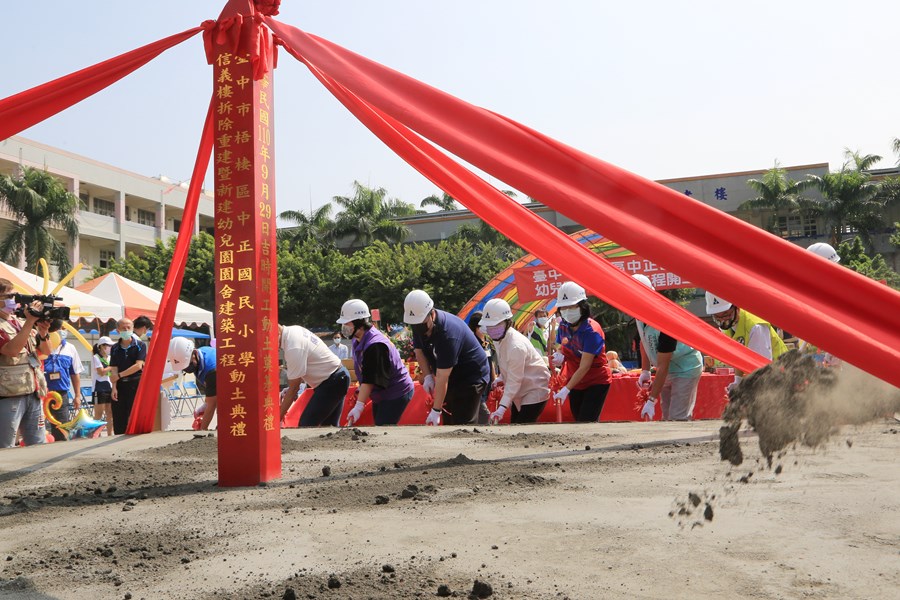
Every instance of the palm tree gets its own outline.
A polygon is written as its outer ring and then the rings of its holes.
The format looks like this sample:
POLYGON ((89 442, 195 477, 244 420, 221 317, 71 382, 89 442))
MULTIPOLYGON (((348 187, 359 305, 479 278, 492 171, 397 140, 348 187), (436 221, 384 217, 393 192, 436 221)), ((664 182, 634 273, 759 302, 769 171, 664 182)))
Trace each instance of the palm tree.
POLYGON ((335 222, 330 218, 332 207, 331 202, 309 212, 288 210, 278 215, 282 220, 294 223, 295 227, 281 229, 278 233, 279 239, 288 241, 291 250, 307 241, 311 241, 324 248, 332 245, 334 241, 334 234, 335 222))
POLYGON ((67 190, 62 182, 45 171, 29 167, 23 167, 18 177, 7 175, 0 176, 0 204, 6 207, 13 215, 12 229, 0 244, 0 260, 16 264, 24 253, 27 271, 36 272, 40 258, 56 265, 58 273, 64 274, 70 272, 72 267, 65 246, 53 237, 51 229, 62 230, 70 243, 74 245, 79 233, 77 221, 78 198, 67 190))
POLYGON ((352 245, 368 245, 377 239, 389 243, 401 243, 410 233, 409 227, 395 220, 401 217, 413 215, 416 211, 413 205, 394 199, 386 199, 387 191, 383 188, 370 188, 354 180, 354 193, 352 197, 335 196, 333 200, 344 209, 336 215, 334 232, 337 237, 349 236, 353 238, 352 245))
POLYGON ((460 210, 456 203, 455 199, 446 193, 442 193, 441 196, 434 194, 427 197, 420 201, 420 207, 423 209, 428 206, 433 206, 437 207, 439 211, 449 211, 460 210))
POLYGON ((892 148, 894 153, 898 155, 897 165, 900 166, 900 138, 894 138, 892 144, 892 148))
POLYGON ((754 199, 746 201, 739 206, 739 210, 775 210, 769 225, 770 230, 777 230, 776 223, 779 213, 796 214, 808 213, 814 208, 815 202, 803 196, 803 192, 813 186, 812 182, 808 180, 798 182, 788 178, 786 170, 780 167, 776 160, 774 167, 766 172, 761 179, 747 179, 747 184, 757 195, 754 199))
POLYGON ((823 217, 829 230, 831 244, 836 247, 840 242, 843 234, 856 231, 867 244, 871 243, 870 231, 884 225, 882 215, 885 201, 880 197, 879 187, 864 170, 882 158, 875 155, 860 155, 849 150, 845 152, 847 159, 839 172, 826 173, 822 176, 808 175, 808 179, 822 194, 823 200, 815 204, 812 212, 823 217))

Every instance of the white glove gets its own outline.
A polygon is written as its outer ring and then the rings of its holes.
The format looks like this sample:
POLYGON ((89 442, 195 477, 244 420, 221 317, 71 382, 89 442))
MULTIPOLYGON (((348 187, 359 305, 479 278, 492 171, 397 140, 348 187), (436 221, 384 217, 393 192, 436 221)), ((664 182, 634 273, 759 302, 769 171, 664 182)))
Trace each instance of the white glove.
POLYGON ((425 423, 427 425, 440 425, 441 417, 441 411, 433 409, 430 410, 425 423))
POLYGON ((655 399, 651 398, 646 401, 641 411, 641 418, 647 420, 653 420, 655 413, 655 399))
POLYGON ((351 427, 355 423, 358 421, 364 409, 365 405, 363 402, 357 401, 353 409, 348 413, 346 425, 347 427, 351 427))
POLYGON ((729 384, 726 388, 726 393, 730 394, 734 388, 738 386, 743 378, 741 376, 735 375, 734 378, 733 382, 729 384))
POLYGON ((645 383, 651 381, 652 377, 651 376, 651 372, 648 370, 642 370, 637 382, 637 386, 639 389, 642 388, 645 383))
POLYGON ((564 355, 558 351, 553 354, 551 358, 551 362, 552 366, 557 368, 561 367, 564 362, 564 355))
POLYGON ((424 390, 430 395, 433 395, 436 387, 434 375, 429 374, 424 377, 423 386, 424 390))
POLYGON ((556 400, 558 404, 563 404, 565 400, 568 396, 570 392, 569 388, 564 385, 561 389, 554 394, 554 400, 556 400))
POLYGON ((494 425, 499 424, 505 414, 507 410, 507 407, 501 404, 495 411, 491 413, 489 419, 489 423, 494 425))
POLYGON ((491 390, 495 389, 502 384, 504 380, 503 379, 502 375, 498 375, 493 381, 491 385, 491 390))

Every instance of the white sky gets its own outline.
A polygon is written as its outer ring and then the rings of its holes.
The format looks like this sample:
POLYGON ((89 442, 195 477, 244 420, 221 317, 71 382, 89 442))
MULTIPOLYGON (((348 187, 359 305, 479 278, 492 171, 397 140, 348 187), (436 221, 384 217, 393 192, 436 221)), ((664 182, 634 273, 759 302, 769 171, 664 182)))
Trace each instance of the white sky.
MULTIPOLYGON (((896 25, 900 20, 900 3, 861 0, 854 3, 827 1, 706 2, 561 0, 351 1, 283 0, 279 20, 323 37, 462 98, 508 116, 586 152, 651 179, 659 179, 768 168, 776 158, 785 166, 826 161, 839 168, 845 147, 886 157, 877 167, 892 167, 891 139, 900 136, 900 90, 896 25)), ((146 175, 164 174, 177 181, 189 178, 212 84, 199 35, 154 60, 119 83, 20 135, 146 175)), ((335 195, 349 195, 353 179, 387 189, 390 195, 415 204, 438 189, 389 151, 318 84, 309 71, 283 51, 275 75, 275 142, 278 211, 319 206, 335 195)), ((215 18, 226 0, 154 0, 150 2, 39 0, 4 3, 0 95, 4 97, 215 18)))

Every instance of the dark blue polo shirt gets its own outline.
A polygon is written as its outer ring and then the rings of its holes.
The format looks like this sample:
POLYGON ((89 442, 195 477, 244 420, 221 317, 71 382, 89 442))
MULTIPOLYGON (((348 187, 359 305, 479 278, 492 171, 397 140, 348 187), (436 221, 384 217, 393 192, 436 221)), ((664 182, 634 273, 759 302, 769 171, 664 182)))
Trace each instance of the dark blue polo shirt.
POLYGON ((416 335, 412 336, 414 347, 423 351, 433 369, 452 369, 449 380, 449 385, 475 385, 481 382, 488 384, 490 374, 487 355, 475 335, 464 321, 455 315, 436 309, 435 322, 431 337, 426 339, 416 335))
MULTIPOLYGON (((114 344, 111 349, 109 362, 111 367, 116 367, 120 373, 134 365, 138 361, 146 361, 147 347, 145 343, 132 337, 130 345, 124 348, 118 343, 114 344)), ((133 380, 139 378, 142 373, 142 369, 125 378, 123 381, 133 380)))

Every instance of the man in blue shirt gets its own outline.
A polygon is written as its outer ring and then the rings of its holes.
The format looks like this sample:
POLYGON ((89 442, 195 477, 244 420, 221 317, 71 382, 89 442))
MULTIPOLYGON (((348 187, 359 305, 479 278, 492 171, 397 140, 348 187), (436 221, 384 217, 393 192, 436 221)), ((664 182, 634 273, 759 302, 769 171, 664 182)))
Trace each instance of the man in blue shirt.
POLYGON ((216 349, 209 346, 196 348, 191 340, 183 337, 175 337, 171 339, 167 359, 174 374, 183 371, 189 374, 194 374, 198 389, 205 397, 205 404, 202 411, 201 430, 207 430, 216 412, 217 406, 216 349))
POLYGON ((457 316, 434 308, 434 303, 424 290, 414 290, 407 295, 404 304, 404 321, 412 326, 414 351, 420 368, 424 375, 423 387, 433 398, 434 403, 426 421, 430 426, 440 424, 441 412, 445 414, 445 420, 450 424, 476 424, 482 393, 488 384, 490 371, 487 357, 481 345, 467 324, 457 316))
MULTIPOLYGON (((44 372, 48 391, 55 391, 60 394, 63 402, 59 409, 50 408, 52 415, 59 421, 64 423, 70 420, 68 402, 70 397, 74 397, 74 410, 79 411, 82 401, 80 376, 83 371, 83 366, 76 349, 72 344, 67 343, 67 333, 65 329, 60 329, 59 333, 61 340, 60 344, 48 355, 44 362, 44 372)), ((56 441, 64 441, 69 439, 68 434, 47 421, 46 426, 56 441)))

